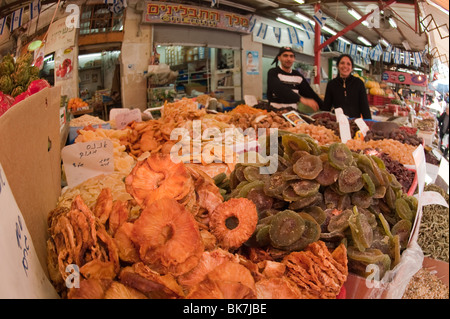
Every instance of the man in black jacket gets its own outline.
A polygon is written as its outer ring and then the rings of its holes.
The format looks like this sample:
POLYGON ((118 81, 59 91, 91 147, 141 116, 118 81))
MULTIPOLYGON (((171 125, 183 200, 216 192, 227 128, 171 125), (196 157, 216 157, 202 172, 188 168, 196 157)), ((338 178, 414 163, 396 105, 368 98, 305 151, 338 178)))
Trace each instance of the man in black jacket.
POLYGON ((439 116, 438 121, 439 133, 441 150, 443 151, 444 155, 444 157, 447 157, 448 151, 448 141, 446 146, 445 144, 444 146, 443 139, 444 141, 444 136, 449 134, 449 126, 450 128, 449 121, 449 106, 447 105, 445 112, 444 112, 439 116))
POLYGON ((270 103, 270 106, 276 109, 291 108, 297 111, 299 102, 317 111, 322 108, 323 102, 313 90, 305 78, 297 70, 293 70, 292 67, 295 61, 295 54, 291 47, 282 47, 277 56, 272 64, 280 62, 281 66, 277 66, 268 71, 267 86, 267 97, 270 103))

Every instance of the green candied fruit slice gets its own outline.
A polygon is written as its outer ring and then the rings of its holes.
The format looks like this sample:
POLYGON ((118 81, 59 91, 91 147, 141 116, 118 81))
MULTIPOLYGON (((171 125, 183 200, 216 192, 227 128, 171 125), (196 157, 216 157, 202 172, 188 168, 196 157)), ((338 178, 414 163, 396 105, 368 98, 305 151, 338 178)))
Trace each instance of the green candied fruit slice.
POLYGON ((293 202, 298 200, 301 199, 301 196, 295 192, 291 185, 290 184, 282 193, 283 199, 288 202, 293 202))
POLYGON ((250 182, 257 181, 257 180, 261 181, 267 178, 267 174, 260 174, 260 168, 255 166, 248 166, 244 168, 243 173, 246 180, 250 182))
POLYGON ((404 198, 399 198, 395 200, 395 210, 397 214, 398 217, 404 220, 411 221, 413 220, 414 216, 414 214, 410 208, 409 204, 407 202, 404 198))
POLYGON ((300 150, 301 151, 296 151, 290 156, 290 160, 292 164, 295 164, 299 158, 300 158, 304 155, 310 155, 310 153, 309 152, 300 150))
POLYGON ((327 216, 324 210, 319 206, 309 206, 311 207, 306 207, 304 210, 304 212, 313 217, 318 224, 321 225, 326 221, 327 216))
POLYGON ((287 134, 283 136, 282 137, 282 143, 284 150, 284 151, 288 156, 290 158, 294 152, 299 151, 305 151, 309 153, 311 149, 306 139, 298 135, 293 134, 291 133, 292 134, 287 134))
POLYGON ((386 168, 384 161, 378 157, 374 155, 371 155, 371 157, 379 168, 383 170, 387 169, 386 168))
POLYGON ((353 211, 349 209, 346 209, 337 215, 333 215, 330 219, 327 228, 329 232, 342 232, 346 230, 349 226, 349 220, 352 215, 353 215, 353 211))
POLYGON ((300 199, 289 204, 289 209, 297 211, 298 210, 304 209, 306 207, 313 205, 317 205, 317 203, 323 200, 323 195, 319 192, 314 195, 306 197, 301 197, 300 199))
POLYGON ((413 213, 416 212, 417 212, 418 206, 418 199, 416 197, 412 196, 409 196, 407 195, 403 197, 408 204, 413 213))
POLYGON ((379 185, 381 186, 377 186, 375 190, 375 195, 374 193, 373 198, 378 199, 384 198, 386 194, 387 188, 385 186, 379 185))
POLYGON ((258 212, 262 212, 271 208, 273 204, 273 198, 269 196, 266 195, 263 189, 263 188, 256 187, 251 189, 248 193, 246 198, 250 200, 254 203, 256 207, 258 212))
POLYGON ((340 171, 334 167, 327 161, 323 163, 323 168, 322 170, 316 178, 316 181, 321 184, 320 185, 324 186, 328 186, 332 184, 337 181, 340 171))
POLYGON ((226 173, 223 172, 217 175, 213 178, 214 181, 216 186, 217 186, 221 184, 225 181, 227 177, 226 173))
POLYGON ((302 197, 308 197, 314 195, 319 192, 320 185, 318 182, 310 180, 301 180, 292 183, 291 186, 295 192, 297 194, 302 197))
POLYGON ((288 246, 280 247, 280 249, 291 251, 300 251, 306 248, 310 244, 319 240, 321 235, 321 228, 314 218, 306 213, 299 213, 300 217, 304 219, 305 225, 305 229, 302 235, 299 240, 288 246))
POLYGON ((340 170, 342 170, 352 164, 354 159, 351 150, 349 149, 347 145, 340 143, 334 143, 330 145, 330 146, 328 154, 329 161, 332 166, 340 170))
POLYGON ((299 180, 300 178, 293 170, 292 166, 290 167, 289 167, 282 172, 282 176, 283 180, 288 181, 299 180))
POLYGON ((277 248, 279 247, 288 246, 297 241, 302 235, 305 229, 305 220, 297 213, 290 210, 285 210, 280 212, 273 217, 271 221, 269 233, 270 239, 273 246, 277 248))
POLYGON ((367 266, 372 265, 377 266, 377 272, 378 278, 383 278, 386 272, 391 269, 391 259, 388 255, 383 253, 381 250, 373 248, 369 248, 362 252, 358 249, 350 245, 347 250, 349 271, 356 274, 364 277, 368 277, 372 272, 367 272, 368 270, 367 266))
POLYGON ((255 180, 257 181, 250 182, 241 188, 237 197, 247 198, 248 195, 251 190, 256 189, 262 189, 264 186, 264 182, 260 180, 255 180))
POLYGON ((406 248, 408 243, 412 227, 412 223, 409 221, 403 219, 399 221, 393 226, 391 231, 394 236, 398 234, 399 237, 401 248, 406 248))
POLYGON ((363 173, 362 176, 364 183, 364 188, 366 189, 370 196, 374 196, 376 192, 376 187, 371 177, 367 173, 363 173))
POLYGON ((364 185, 364 181, 362 177, 362 172, 358 167, 354 166, 349 166, 340 172, 339 176, 338 181, 339 190, 344 193, 349 193, 356 192, 362 189, 364 185))
POLYGON ((401 249, 400 236, 396 235, 389 239, 389 255, 392 261, 391 269, 392 269, 398 264, 399 264, 401 257, 401 249))
POLYGON ((364 208, 369 208, 372 203, 372 197, 368 192, 364 190, 361 190, 350 194, 352 195, 351 196, 351 200, 353 205, 364 208))
POLYGON ((264 183, 264 188, 263 188, 266 195, 276 198, 283 199, 282 195, 283 191, 290 185, 282 178, 282 173, 280 172, 276 172, 269 177, 271 178, 266 179, 264 183))
POLYGON ((390 226, 388 222, 385 218, 383 214, 379 212, 378 217, 380 220, 382 226, 384 230, 386 235, 390 238, 394 237, 393 236, 391 232, 390 226))
POLYGON ((296 163, 293 166, 293 170, 300 178, 311 180, 316 178, 323 169, 323 165, 321 160, 319 156, 312 155, 308 154, 309 155, 304 155, 298 159, 296 163))
POLYGON ((256 233, 256 237, 255 235, 256 243, 259 245, 257 246, 264 247, 270 245, 271 241, 270 242, 270 237, 269 233, 270 231, 271 225, 263 225, 256 233))
POLYGON ((359 212, 356 206, 354 206, 352 215, 349 219, 349 224, 351 231, 353 241, 358 249, 362 251, 370 247, 373 241, 373 230, 367 218, 364 214, 360 213, 359 212))

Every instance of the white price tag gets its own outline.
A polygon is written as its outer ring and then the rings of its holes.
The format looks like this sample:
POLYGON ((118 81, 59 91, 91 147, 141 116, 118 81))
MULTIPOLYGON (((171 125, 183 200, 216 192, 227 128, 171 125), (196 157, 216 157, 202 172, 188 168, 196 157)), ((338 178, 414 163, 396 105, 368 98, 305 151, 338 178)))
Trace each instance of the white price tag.
POLYGON ((108 174, 114 172, 114 164, 113 143, 109 140, 100 140, 70 145, 63 148, 61 154, 68 185, 70 187, 76 186, 90 178, 103 174, 108 174))
POLYGON ((0 254, 1 258, 0 265, 0 299, 38 299, 59 298, 55 290, 47 278, 38 259, 31 237, 22 214, 13 195, 1 165, 0 163, 0 205, 1 209, 0 218, 0 254))
POLYGON ((132 109, 134 110, 129 110, 120 113, 115 116, 116 126, 119 130, 124 128, 125 127, 130 123, 134 121, 139 122, 143 121, 142 120, 141 110, 137 109, 132 109))
POLYGON ((357 118, 356 120, 355 118, 355 123, 356 123, 360 131, 363 135, 364 136, 366 136, 367 132, 370 130, 369 128, 363 119, 359 118, 357 118))
POLYGON ((335 110, 336 115, 336 119, 339 125, 340 134, 341 142, 345 144, 347 141, 352 139, 349 121, 342 111, 342 110, 343 109, 339 108, 335 110))

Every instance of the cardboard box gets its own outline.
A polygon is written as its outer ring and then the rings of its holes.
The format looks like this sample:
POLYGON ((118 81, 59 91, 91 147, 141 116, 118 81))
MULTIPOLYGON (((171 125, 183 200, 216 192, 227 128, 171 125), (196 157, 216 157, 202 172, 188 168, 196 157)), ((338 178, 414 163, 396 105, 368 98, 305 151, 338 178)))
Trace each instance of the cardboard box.
POLYGON ((200 92, 205 93, 207 88, 205 87, 207 86, 203 86, 197 83, 189 83, 184 85, 186 94, 190 96, 193 90, 200 92))
POLYGON ((60 115, 60 87, 54 87, 45 89, 31 96, 14 106, 0 117, 0 161, 14 197, 22 214, 33 241, 39 260, 46 275, 48 276, 46 261, 47 219, 48 213, 55 207, 61 192, 61 150, 60 115))

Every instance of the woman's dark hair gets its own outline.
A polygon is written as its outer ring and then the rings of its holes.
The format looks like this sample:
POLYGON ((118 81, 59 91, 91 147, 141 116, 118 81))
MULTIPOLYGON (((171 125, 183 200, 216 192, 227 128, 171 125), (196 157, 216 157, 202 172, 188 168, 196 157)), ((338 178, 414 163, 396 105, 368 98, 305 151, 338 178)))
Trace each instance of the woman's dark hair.
POLYGON ((339 56, 337 60, 337 65, 339 65, 339 64, 342 59, 342 58, 346 57, 349 58, 350 61, 352 65, 352 69, 354 65, 354 63, 352 57, 348 54, 343 54, 339 56))

